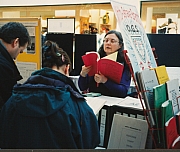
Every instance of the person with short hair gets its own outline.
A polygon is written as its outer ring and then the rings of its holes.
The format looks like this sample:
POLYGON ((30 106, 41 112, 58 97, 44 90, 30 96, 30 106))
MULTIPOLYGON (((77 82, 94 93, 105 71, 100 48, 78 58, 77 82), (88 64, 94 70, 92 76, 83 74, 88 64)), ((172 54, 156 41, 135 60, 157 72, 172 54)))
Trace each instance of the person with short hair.
POLYGON ((28 32, 26 28, 22 23, 14 22, 9 22, 5 24, 0 28, 0 109, 2 106, 8 99, 11 95, 13 87, 17 82, 18 81, 22 79, 22 77, 20 74, 14 61, 20 53, 23 53, 23 50, 27 48, 28 44, 30 44, 30 37, 28 32))
POLYGON ((79 92, 72 80, 68 77, 69 75, 71 63, 69 57, 66 52, 59 48, 57 44, 51 41, 46 41, 43 47, 43 68, 34 72, 25 83, 14 85, 13 94, 3 106, 0 117, 0 148, 6 149, 93 149, 97 147, 100 141, 100 134, 97 119, 92 109, 88 105, 84 97, 79 92))

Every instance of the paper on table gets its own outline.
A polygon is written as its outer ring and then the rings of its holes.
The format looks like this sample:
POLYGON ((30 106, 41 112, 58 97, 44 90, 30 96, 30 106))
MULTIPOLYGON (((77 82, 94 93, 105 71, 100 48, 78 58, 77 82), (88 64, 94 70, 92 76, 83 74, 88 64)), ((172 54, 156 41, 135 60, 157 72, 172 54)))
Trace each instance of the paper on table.
POLYGON ((96 116, 97 113, 98 115, 98 113, 102 107, 103 107, 106 102, 106 100, 102 99, 101 99, 98 97, 85 97, 87 103, 92 109, 96 116))
POLYGON ((106 101, 105 105, 110 106, 116 105, 117 104, 123 101, 125 99, 123 98, 119 98, 115 97, 105 96, 102 95, 97 98, 101 99, 106 100, 106 101))
POLYGON ((127 97, 116 105, 124 107, 129 107, 135 109, 141 109, 142 110, 143 109, 142 105, 144 106, 145 109, 145 105, 143 100, 142 98, 142 103, 141 105, 141 103, 140 99, 131 97, 127 96, 129 97, 127 97))

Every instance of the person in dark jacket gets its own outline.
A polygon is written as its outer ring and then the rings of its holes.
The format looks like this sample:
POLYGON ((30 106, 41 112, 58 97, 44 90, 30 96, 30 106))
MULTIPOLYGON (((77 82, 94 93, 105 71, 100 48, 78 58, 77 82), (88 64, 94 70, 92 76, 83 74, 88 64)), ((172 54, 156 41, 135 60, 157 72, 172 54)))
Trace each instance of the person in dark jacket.
POLYGON ((105 34, 104 38, 103 43, 99 49, 99 52, 98 50, 100 57, 101 58, 111 54, 115 52, 118 52, 116 61, 123 64, 124 65, 124 69, 122 75, 121 80, 119 84, 112 81, 100 73, 95 74, 95 76, 88 76, 88 72, 89 72, 91 68, 90 66, 86 67, 83 64, 79 79, 78 84, 81 91, 90 92, 97 92, 107 96, 120 97, 122 98, 127 96, 128 88, 129 90, 131 80, 131 76, 130 71, 128 65, 127 65, 123 54, 124 46, 123 39, 121 33, 117 31, 113 30, 110 31, 105 34), (97 87, 97 83, 99 84, 97 87))
POLYGON ((21 54, 25 48, 26 49, 28 44, 30 43, 30 37, 28 32, 26 28, 22 23, 14 22, 9 22, 5 24, 0 28, 0 109, 2 106, 8 99, 11 95, 13 87, 17 82, 18 81, 22 79, 22 77, 19 72, 14 62, 14 59, 16 59, 20 52, 21 54))
POLYGON ((93 149, 97 147, 100 141, 100 134, 97 119, 93 111, 88 105, 84 97, 79 92, 72 80, 68 77, 71 63, 67 53, 57 46, 57 44, 51 41, 46 41, 43 47, 43 68, 32 73, 32 74, 25 83, 15 85, 13 91, 12 95, 4 105, 1 112, 0 119, 0 148, 5 149, 55 149, 93 149))

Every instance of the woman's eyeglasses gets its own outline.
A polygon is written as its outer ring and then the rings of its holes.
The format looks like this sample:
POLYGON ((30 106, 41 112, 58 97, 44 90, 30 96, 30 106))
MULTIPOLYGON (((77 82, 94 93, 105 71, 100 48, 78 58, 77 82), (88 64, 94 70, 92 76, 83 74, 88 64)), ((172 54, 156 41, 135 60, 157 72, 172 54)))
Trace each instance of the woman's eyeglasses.
POLYGON ((110 42, 111 44, 118 43, 120 43, 114 39, 105 39, 104 38, 103 43, 107 43, 110 42))

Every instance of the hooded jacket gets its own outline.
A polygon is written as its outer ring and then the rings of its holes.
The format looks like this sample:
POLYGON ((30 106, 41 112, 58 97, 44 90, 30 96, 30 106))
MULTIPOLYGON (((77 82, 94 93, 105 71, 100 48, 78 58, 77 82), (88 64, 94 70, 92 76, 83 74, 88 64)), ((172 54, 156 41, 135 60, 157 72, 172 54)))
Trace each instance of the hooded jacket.
POLYGON ((5 104, 2 109, 0 117, 0 148, 5 148, 12 149, 16 148, 21 149, 86 149, 94 148, 98 146, 100 137, 97 119, 92 110, 87 104, 84 98, 78 91, 74 84, 69 78, 62 74, 56 71, 52 70, 48 68, 44 68, 40 70, 35 72, 34 72, 30 78, 23 84, 18 84, 14 87, 12 96, 10 98, 5 104))

